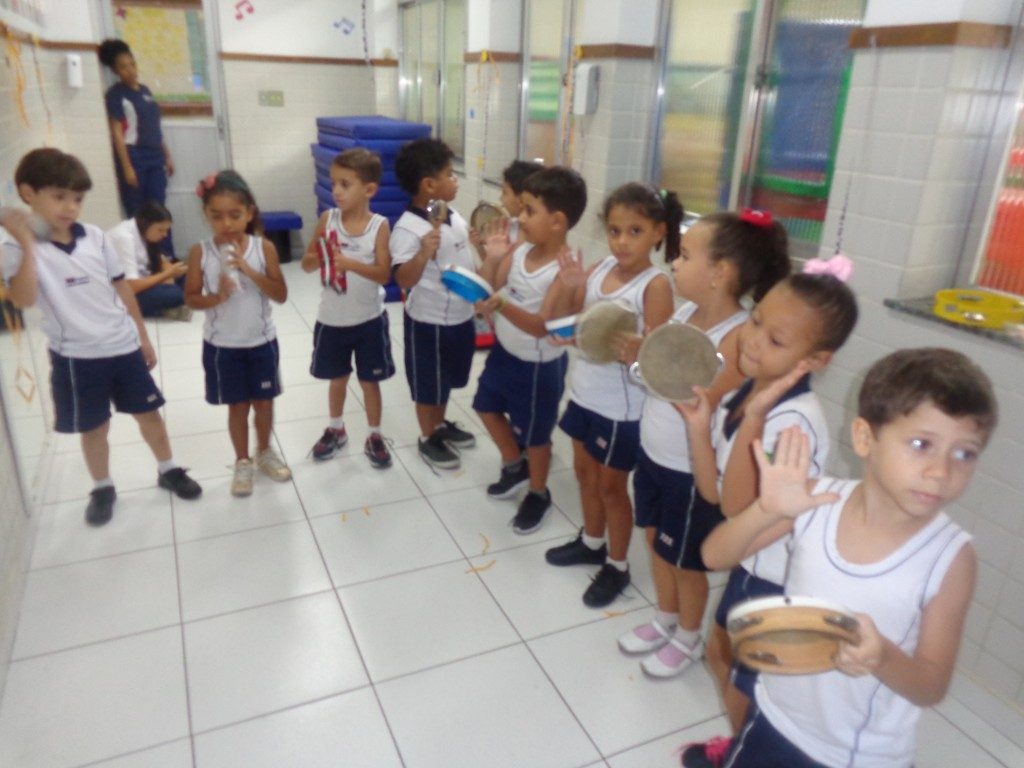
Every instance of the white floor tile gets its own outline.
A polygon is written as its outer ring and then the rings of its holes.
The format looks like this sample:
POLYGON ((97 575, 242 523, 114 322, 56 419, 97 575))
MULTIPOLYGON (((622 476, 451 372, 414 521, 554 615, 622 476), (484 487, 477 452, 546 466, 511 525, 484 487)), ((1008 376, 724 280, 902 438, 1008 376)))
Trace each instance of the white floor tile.
POLYGON ((377 689, 408 768, 478 768, 485 765, 489 768, 566 768, 585 765, 600 757, 554 688, 522 645, 500 650, 381 684, 377 689))
POLYGON ((227 435, 228 406, 208 404, 204 398, 204 391, 201 387, 192 398, 168 401, 165 411, 165 420, 173 448, 177 438, 182 436, 220 432, 227 435))
POLYGON ((496 648, 517 641, 514 631, 490 596, 465 562, 458 562, 339 589, 343 604, 373 680, 379 681, 496 648))
POLYGON ((421 498, 314 518, 310 523, 323 552, 335 586, 342 586, 418 569, 455 560, 462 562, 462 554, 428 503, 421 498))
MULTIPOLYGON (((200 434, 180 435, 172 438, 172 449, 175 460, 189 471, 189 475, 198 481, 206 480, 231 474, 235 455, 226 427, 223 431, 200 434)), ((251 433, 250 437, 253 452, 255 449, 255 434, 251 433)), ((224 415, 226 419, 226 409, 224 415)))
POLYGON ((638 660, 621 654, 616 645, 616 638, 635 624, 635 616, 626 615, 579 627, 531 641, 531 648, 589 734, 604 754, 612 754, 666 735, 688 725, 711 718, 721 712, 716 690, 709 674, 703 665, 693 667, 678 678, 654 681, 646 678, 641 671, 638 660))
POLYGON ((374 695, 368 688, 344 694, 196 736, 197 767, 206 768, 279 768, 283 766, 300 766, 304 768, 335 768, 340 765, 350 768, 400 768, 402 764, 374 695))
POLYGON ((312 517, 375 506, 392 502, 413 499, 421 495, 405 468, 397 461, 389 468, 381 470, 373 468, 362 455, 353 455, 318 463, 307 462, 292 465, 294 480, 308 516, 312 517))
POLYGON ((288 421, 313 418, 327 418, 327 399, 326 386, 324 382, 310 378, 302 384, 290 384, 286 381, 281 395, 274 400, 274 411, 275 425, 288 421))
POLYGON ((99 529, 88 526, 84 520, 85 499, 59 503, 42 507, 32 555, 32 569, 71 563, 172 544, 174 539, 171 521, 171 495, 166 491, 155 487, 149 489, 119 493, 111 522, 99 529))
POLYGON ((631 749, 610 757, 607 762, 613 768, 679 768, 682 747, 691 743, 700 743, 717 736, 723 736, 729 732, 728 720, 721 716, 653 741, 639 747, 631 749))
POLYGON ((649 608, 647 601, 628 588, 625 596, 620 598, 605 610, 588 608, 582 601, 582 596, 598 568, 594 566, 554 567, 545 562, 544 554, 553 542, 539 542, 530 546, 473 557, 472 564, 480 569, 480 576, 519 632, 528 639, 574 626, 607 618, 609 614, 649 608))
POLYGON ((332 591, 184 624, 185 646, 193 730, 200 732, 308 702, 365 685, 368 681, 336 595, 332 591))
POLYGON ((10 664, 0 716, 0 765, 22 768, 75 766, 178 739, 188 734, 185 688, 180 627, 173 627, 10 664))
POLYGON ((193 768, 191 743, 189 739, 181 739, 162 746, 136 752, 117 758, 90 765, 90 768, 193 768))
POLYGON ((409 472, 421 492, 427 496, 455 490, 485 486, 497 478, 501 467, 500 455, 492 443, 483 436, 477 434, 477 443, 475 447, 460 451, 461 466, 455 470, 434 469, 421 458, 416 447, 411 446, 396 448, 394 453, 409 472))
MULTIPOLYGON (((112 478, 118 491, 128 491, 155 487, 157 480, 156 460, 147 445, 141 444, 111 445, 109 464, 112 478)), ((52 503, 77 499, 87 499, 93 487, 93 481, 90 477, 82 453, 65 453, 54 455, 46 490, 45 503, 52 503)))
POLYGON ((170 546, 29 572, 12 655, 15 659, 176 624, 180 621, 177 596, 174 551, 170 546))
POLYGON ((304 519, 303 509, 293 482, 279 483, 261 476, 257 476, 253 495, 239 499, 230 495, 231 476, 227 475, 202 481, 203 493, 199 499, 189 500, 173 499, 174 511, 174 529, 179 543, 304 519))
POLYGON ((178 546, 180 588, 184 617, 187 621, 330 589, 330 582, 307 523, 298 522, 185 543, 178 546))
POLYGON ((922 714, 917 733, 917 752, 914 764, 916 768, 946 768, 950 766, 971 766, 971 768, 999 768, 1002 764, 992 754, 954 726, 936 711, 925 710, 922 714))

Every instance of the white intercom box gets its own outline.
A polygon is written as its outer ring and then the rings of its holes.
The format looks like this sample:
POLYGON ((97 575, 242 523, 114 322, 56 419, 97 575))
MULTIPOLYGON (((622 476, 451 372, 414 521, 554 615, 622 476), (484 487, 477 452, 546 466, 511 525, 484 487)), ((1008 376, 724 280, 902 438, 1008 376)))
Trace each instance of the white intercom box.
POLYGON ((597 64, 583 62, 576 65, 574 84, 572 110, 573 114, 580 115, 594 114, 597 108, 598 98, 600 69, 597 64))
POLYGON ((69 87, 74 88, 82 88, 84 83, 84 77, 82 59, 81 55, 76 53, 70 53, 66 55, 67 81, 69 87))

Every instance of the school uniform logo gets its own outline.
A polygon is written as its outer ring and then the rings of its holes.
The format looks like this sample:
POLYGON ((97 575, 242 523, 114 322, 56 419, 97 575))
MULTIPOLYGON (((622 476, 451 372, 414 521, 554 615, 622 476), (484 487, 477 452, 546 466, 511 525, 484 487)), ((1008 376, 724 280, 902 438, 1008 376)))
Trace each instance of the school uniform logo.
POLYGON ((87 275, 83 276, 65 277, 65 287, 69 288, 89 284, 91 279, 87 275))

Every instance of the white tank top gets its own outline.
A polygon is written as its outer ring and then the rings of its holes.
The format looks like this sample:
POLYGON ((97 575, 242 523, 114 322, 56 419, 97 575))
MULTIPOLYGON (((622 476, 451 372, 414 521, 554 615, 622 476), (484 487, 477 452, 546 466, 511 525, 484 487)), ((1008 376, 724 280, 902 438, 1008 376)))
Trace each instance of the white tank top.
MULTIPOLYGON (((816 597, 833 601, 852 611, 870 615, 881 634, 910 656, 916 651, 924 608, 937 593, 952 561, 971 537, 942 512, 897 550, 875 564, 851 564, 838 551, 836 536, 842 510, 859 481, 821 478, 814 492, 839 492, 841 499, 800 516, 795 523, 790 569, 785 586, 787 594, 816 597)), ((812 676, 760 675, 756 690, 757 703, 775 728, 810 757, 826 765, 856 768, 907 768, 915 758, 915 731, 920 709, 872 676, 850 677, 836 670, 812 676)))
MULTIPOLYGON (((276 331, 271 315, 270 301, 257 285, 239 272, 232 277, 241 285, 227 301, 207 310, 203 334, 206 341, 215 346, 233 348, 248 348, 262 345, 276 338, 276 331)), ((202 250, 201 265, 204 289, 207 294, 218 293, 222 264, 220 253, 211 239, 201 243, 202 250)), ((266 262, 262 237, 251 235, 243 257, 246 263, 259 273, 266 274, 266 262)))
MULTIPOLYGON (((584 355, 580 354, 575 357, 571 379, 571 399, 579 405, 614 421, 637 421, 640 417, 645 391, 629 377, 627 367, 618 362, 599 364, 591 361, 584 355)), ((637 333, 643 333, 644 317, 644 293, 649 283, 664 272, 653 265, 633 278, 629 283, 610 293, 602 292, 601 286, 606 276, 617 264, 616 257, 609 255, 589 275, 586 285, 584 309, 600 301, 616 301, 632 309, 637 315, 637 333)))
MULTIPOLYGON (((828 427, 819 400, 810 389, 809 374, 799 381, 767 414, 761 438, 766 451, 772 453, 780 433, 789 426, 796 425, 808 436, 811 457, 809 471, 811 478, 822 475, 829 451, 829 438, 828 427)), ((718 472, 718 486, 721 493, 722 479, 734 444, 739 425, 726 429, 731 406, 738 406, 737 398, 745 398, 751 385, 750 380, 732 395, 724 397, 716 413, 712 434, 718 472)), ((789 537, 784 537, 743 561, 742 565, 749 573, 776 584, 782 584, 787 569, 789 537)))
MULTIPOLYGON (((530 274, 526 271, 525 260, 532 247, 530 243, 524 243, 513 252, 510 270, 502 293, 510 302, 531 313, 539 312, 544 299, 558 272, 558 263, 555 259, 530 274)), ((500 313, 495 315, 495 331, 497 339, 504 349, 521 360, 547 362, 566 354, 565 348, 554 346, 545 338, 539 339, 519 329, 500 313)))
MULTIPOLYGON (((685 422, 672 403, 660 398, 648 391, 643 405, 640 427, 641 446, 648 457, 657 464, 681 472, 690 472, 691 468, 688 441, 685 422)), ((742 309, 705 332, 717 348, 728 333, 747 319, 748 312, 742 309)), ((671 318, 675 322, 687 322, 698 307, 692 302, 686 302, 678 308, 671 318)))
MULTIPOLYGON (((323 289, 317 316, 318 322, 335 327, 355 326, 376 318, 384 311, 384 289, 382 285, 350 271, 346 273, 347 291, 342 295, 329 286, 323 289)), ((375 243, 380 227, 386 220, 383 216, 373 213, 363 233, 356 235, 350 234, 343 228, 340 209, 330 209, 326 225, 326 232, 335 231, 342 253, 348 258, 369 265, 376 263, 375 243)))

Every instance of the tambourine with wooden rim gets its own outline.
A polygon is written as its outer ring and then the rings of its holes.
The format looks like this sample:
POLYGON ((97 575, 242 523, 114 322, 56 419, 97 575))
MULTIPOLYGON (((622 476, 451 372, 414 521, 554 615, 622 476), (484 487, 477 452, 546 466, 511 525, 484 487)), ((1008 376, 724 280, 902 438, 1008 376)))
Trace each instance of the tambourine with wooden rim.
POLYGON ((627 307, 615 301, 603 301, 592 305, 579 315, 575 330, 576 346, 594 363, 610 363, 618 360, 618 348, 617 341, 622 334, 635 334, 637 330, 637 314, 627 307))
POLYGON ((858 620, 844 608, 829 601, 816 598, 793 596, 773 596, 749 600, 737 605, 729 611, 726 625, 735 658, 751 668, 769 673, 794 675, 818 673, 834 669, 840 642, 859 643, 858 620))
POLYGON ((708 387, 717 375, 724 362, 710 337, 695 326, 685 323, 669 322, 658 327, 646 336, 640 346, 636 362, 630 368, 631 376, 660 398, 672 402, 682 402, 693 399, 693 386, 708 387))

